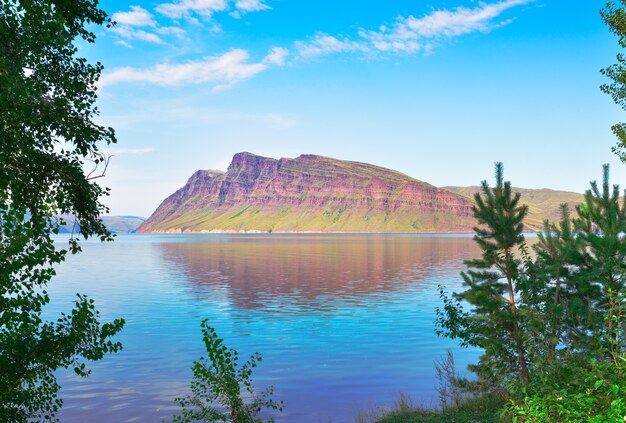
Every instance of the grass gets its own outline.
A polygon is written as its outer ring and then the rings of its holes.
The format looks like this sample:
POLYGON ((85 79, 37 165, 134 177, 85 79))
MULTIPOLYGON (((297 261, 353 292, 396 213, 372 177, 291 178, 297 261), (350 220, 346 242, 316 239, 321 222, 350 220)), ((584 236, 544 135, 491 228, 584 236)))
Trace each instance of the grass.
POLYGON ((381 412, 371 411, 357 417, 357 423, 507 423, 508 420, 503 419, 499 416, 500 410, 505 404, 504 400, 500 397, 493 396, 489 397, 471 398, 466 399, 461 405, 454 407, 449 407, 444 410, 440 409, 433 409, 415 405, 407 395, 401 394, 392 409, 387 411, 381 412))
POLYGON ((217 207, 210 209, 177 213, 165 220, 157 223, 150 229, 161 230, 176 228, 198 231, 215 229, 240 231, 259 230, 265 231, 270 227, 276 232, 286 231, 355 232, 397 232, 406 233, 454 231, 458 227, 470 227, 474 219, 470 217, 460 218, 450 211, 440 210, 430 212, 416 211, 414 207, 402 206, 391 212, 378 212, 370 207, 347 208, 345 204, 339 201, 335 204, 328 204, 319 208, 312 207, 304 209, 297 207, 260 207, 250 204, 233 207, 217 207))

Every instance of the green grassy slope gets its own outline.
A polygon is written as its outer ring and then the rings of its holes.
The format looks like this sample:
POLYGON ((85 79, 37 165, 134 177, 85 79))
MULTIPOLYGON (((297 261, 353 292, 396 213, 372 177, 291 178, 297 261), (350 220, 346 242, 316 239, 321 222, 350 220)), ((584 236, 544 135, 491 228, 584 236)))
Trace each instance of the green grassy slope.
POLYGON ((281 208, 246 205, 238 205, 239 210, 228 208, 219 208, 215 210, 191 212, 159 223, 155 230, 160 231, 175 230, 195 232, 216 230, 231 231, 291 232, 382 233, 468 232, 473 224, 473 219, 459 216, 448 212, 429 213, 420 211, 413 207, 400 207, 391 212, 378 212, 373 209, 346 209, 339 205, 329 205, 323 209, 317 208, 281 207, 281 208))
MULTIPOLYGON (((521 194, 521 202, 529 206, 529 215, 527 219, 527 227, 532 230, 539 231, 543 229, 543 223, 545 219, 555 222, 559 220, 560 216, 559 208, 561 204, 567 203, 571 210, 584 201, 584 195, 579 193, 546 189, 531 189, 512 187, 513 191, 521 194)), ((473 201, 473 197, 475 193, 481 191, 479 186, 460 187, 456 186, 442 187, 450 191, 464 196, 473 201)))

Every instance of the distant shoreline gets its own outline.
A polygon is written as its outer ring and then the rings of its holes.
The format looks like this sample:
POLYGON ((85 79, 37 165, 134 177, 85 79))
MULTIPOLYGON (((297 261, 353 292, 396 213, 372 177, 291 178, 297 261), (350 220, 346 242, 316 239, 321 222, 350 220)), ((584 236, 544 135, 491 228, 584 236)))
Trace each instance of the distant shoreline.
POLYGON ((222 234, 262 234, 266 235, 295 234, 317 234, 340 235, 440 235, 438 234, 452 235, 456 234, 461 235, 473 234, 475 231, 458 231, 436 232, 342 232, 320 231, 272 231, 272 232, 257 230, 205 230, 197 231, 193 230, 171 229, 166 230, 156 231, 135 232, 137 234, 222 234))

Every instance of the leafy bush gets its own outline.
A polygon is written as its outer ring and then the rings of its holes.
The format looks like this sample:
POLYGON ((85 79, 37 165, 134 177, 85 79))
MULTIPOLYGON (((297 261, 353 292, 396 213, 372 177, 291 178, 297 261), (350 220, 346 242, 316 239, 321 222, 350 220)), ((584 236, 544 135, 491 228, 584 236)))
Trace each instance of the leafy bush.
MULTIPOLYGON (((201 324, 204 341, 208 355, 208 359, 204 357, 193 363, 193 371, 194 375, 191 385, 192 394, 184 397, 175 398, 175 402, 182 408, 181 414, 174 417, 174 423, 185 423, 197 421, 206 422, 259 423, 263 420, 256 417, 262 409, 282 411, 283 403, 272 399, 273 390, 271 386, 260 393, 256 393, 253 386, 252 375, 253 370, 262 359, 260 353, 255 353, 242 365, 238 364, 239 356, 237 351, 224 345, 223 341, 205 319, 201 324)), ((268 421, 273 422, 273 418, 268 421)))
POLYGON ((564 380, 550 375, 551 380, 544 380, 530 388, 535 394, 528 394, 521 400, 511 399, 503 414, 510 417, 515 421, 542 422, 569 422, 573 421, 594 423, 617 422, 623 423, 626 419, 626 382, 623 375, 626 368, 626 357, 621 356, 618 370, 614 367, 613 363, 601 364, 592 359, 587 369, 576 369, 576 374, 569 374, 564 380))

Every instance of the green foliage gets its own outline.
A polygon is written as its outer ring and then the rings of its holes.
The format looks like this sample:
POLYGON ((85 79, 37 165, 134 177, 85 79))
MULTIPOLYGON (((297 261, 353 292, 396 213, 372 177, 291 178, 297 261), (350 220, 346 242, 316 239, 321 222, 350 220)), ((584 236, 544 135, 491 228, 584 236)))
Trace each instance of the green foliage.
POLYGON ((481 193, 475 195, 476 205, 473 209, 479 224, 474 239, 483 252, 480 259, 465 261, 470 269, 462 274, 466 290, 449 298, 442 292, 444 308, 437 310, 437 334, 460 339, 461 345, 480 347, 485 351, 480 364, 473 370, 484 373, 483 381, 493 385, 501 385, 512 378, 529 379, 526 340, 523 330, 523 311, 519 310, 517 294, 523 281, 522 262, 514 253, 525 249, 523 231, 523 220, 527 213, 527 206, 519 204, 520 195, 512 193, 510 183, 503 181, 503 166, 500 162, 496 166, 496 186, 492 188, 483 180, 481 193), (464 301, 473 307, 470 313, 464 311, 460 301, 464 301))
POLYGON ((583 314, 584 320, 579 324, 583 327, 577 331, 572 343, 585 349, 592 350, 611 355, 616 365, 618 357, 625 348, 624 344, 626 309, 624 300, 626 284, 626 240, 623 235, 626 231, 626 204, 619 196, 619 189, 617 185, 610 187, 608 165, 605 165, 602 188, 600 190, 595 182, 585 196, 585 203, 578 208, 578 218, 574 223, 577 234, 577 240, 580 241, 579 252, 572 264, 576 266, 576 271, 571 275, 569 283, 575 285, 580 297, 592 306, 584 310, 577 308, 572 313, 583 314))
POLYGON ((466 290, 449 298, 442 290, 443 306, 438 312, 438 334, 459 339, 462 346, 476 346, 485 350, 478 364, 470 367, 478 377, 474 382, 459 381, 461 387, 485 394, 504 393, 511 401, 503 414, 524 421, 623 421, 626 379, 624 360, 626 352, 626 236, 626 204, 620 197, 619 186, 610 187, 608 168, 605 164, 601 187, 594 181, 585 195, 585 202, 577 207, 576 217, 571 218, 567 206, 563 204, 561 221, 557 224, 545 221, 545 228, 534 248, 533 257, 528 253, 521 232, 524 211, 507 190, 507 183, 501 183, 501 168, 497 165, 497 186, 490 191, 483 182, 482 198, 478 198, 474 212, 481 226, 476 228, 476 240, 482 251, 482 259, 468 261, 469 271, 463 274, 466 290), (464 303, 471 305, 464 311, 464 303))
MULTIPOLYGON (((68 214, 77 216, 83 236, 96 236, 104 241, 112 238, 98 217, 105 209, 98 199, 107 192, 92 180, 103 175, 85 176, 83 169, 84 161, 92 161, 95 167, 105 165, 104 157, 98 152, 97 142, 115 142, 113 130, 96 125, 92 120, 97 113, 95 106, 95 84, 102 68, 100 64, 92 65, 77 56, 76 38, 93 43, 95 35, 84 27, 89 24, 101 25, 107 22, 107 15, 98 8, 98 2, 86 0, 40 0, 4 1, 0 3, 0 153, 0 422, 56 421, 56 413, 62 405, 54 372, 58 369, 71 367, 81 377, 89 374, 85 361, 101 359, 105 353, 118 351, 122 346, 110 339, 123 327, 123 320, 102 324, 92 300, 78 294, 73 311, 51 322, 42 320, 41 311, 50 300, 44 288, 55 274, 53 266, 62 262, 69 250, 56 248, 51 235, 58 231, 57 215, 68 214)), ((72 253, 80 251, 78 242, 73 236, 68 247, 72 253)))
POLYGON ((194 376, 191 385, 192 394, 185 397, 176 398, 175 402, 182 408, 181 414, 174 417, 174 422, 183 423, 199 421, 206 422, 261 423, 261 419, 256 417, 261 410, 265 409, 282 411, 283 403, 272 399, 273 387, 268 388, 260 393, 256 393, 253 386, 252 375, 253 370, 262 359, 259 353, 253 354, 243 365, 239 365, 239 356, 237 351, 224 345, 223 340, 219 338, 214 328, 208 325, 206 318, 202 323, 203 340, 208 354, 208 359, 204 357, 194 362, 193 367, 194 376))
POLYGON ((622 375, 626 367, 626 357, 622 357, 619 371, 610 363, 600 364, 593 360, 584 368, 577 367, 570 369, 565 369, 559 374, 545 375, 550 379, 540 380, 534 383, 532 389, 526 391, 526 395, 521 399, 511 399, 505 410, 504 414, 511 417, 514 422, 522 421, 547 423, 556 422, 583 422, 604 423, 608 422, 623 423, 626 415, 626 384, 622 375), (560 383, 554 384, 554 377, 559 377, 560 383))
MULTIPOLYGON (((616 104, 620 106, 622 109, 626 109, 626 56, 621 51, 616 57, 617 62, 601 70, 602 74, 611 80, 611 83, 601 85, 601 90, 611 96, 616 104)), ((602 21, 609 27, 610 32, 617 36, 619 45, 622 49, 626 48, 626 5, 626 1, 622 0, 618 3, 612 1, 608 1, 605 7, 601 12, 602 21)), ((622 161, 626 161, 626 123, 616 123, 611 129, 618 139, 617 145, 613 148, 613 152, 620 157, 622 161)))
POLYGON ((28 209, 36 221, 44 219, 48 213, 76 214, 84 234, 92 234, 105 238, 109 235, 98 218, 104 207, 97 201, 105 190, 84 175, 82 167, 86 159, 102 165, 104 159, 98 151, 97 142, 115 142, 113 130, 95 124, 92 119, 97 115, 95 85, 102 68, 101 64, 91 65, 83 58, 76 57, 77 49, 74 41, 77 37, 91 43, 96 36, 83 27, 87 24, 102 24, 106 22, 106 14, 97 8, 98 1, 55 0, 51 1, 2 1, 0 7, 0 44, 2 48, 0 59, 0 114, 3 120, 0 130, 0 164, 0 187, 14 207, 28 209))

